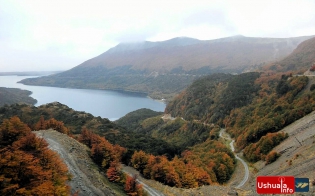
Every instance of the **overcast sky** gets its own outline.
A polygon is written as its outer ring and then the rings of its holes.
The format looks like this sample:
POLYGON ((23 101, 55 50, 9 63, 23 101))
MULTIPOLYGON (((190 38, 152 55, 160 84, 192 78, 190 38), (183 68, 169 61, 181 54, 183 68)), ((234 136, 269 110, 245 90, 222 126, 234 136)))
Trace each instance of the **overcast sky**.
POLYGON ((223 0, 216 1, 212 0, 186 0, 145 0, 141 1, 135 0, 49 0, 0 0, 0 71, 43 71, 66 70, 102 53, 121 42, 161 41, 181 36, 191 37, 203 40, 208 40, 242 34, 241 35, 253 37, 290 37, 310 35, 315 35, 315 0, 298 0, 294 1, 286 0, 250 0, 246 1, 236 0, 227 1, 223 0))

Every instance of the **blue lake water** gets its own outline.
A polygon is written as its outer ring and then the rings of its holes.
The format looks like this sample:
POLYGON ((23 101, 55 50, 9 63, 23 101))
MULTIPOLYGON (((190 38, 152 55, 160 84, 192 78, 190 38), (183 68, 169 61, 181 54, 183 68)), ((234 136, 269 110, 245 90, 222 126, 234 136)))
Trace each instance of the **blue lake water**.
POLYGON ((142 108, 146 108, 151 109, 155 111, 164 111, 165 107, 165 103, 151 99, 142 94, 134 93, 105 90, 76 89, 62 88, 53 87, 35 86, 30 86, 22 84, 17 82, 23 79, 28 78, 33 76, 0 76, 0 87, 18 88, 27 90, 32 91, 31 97, 37 100, 36 106, 57 101, 68 106, 73 109, 79 111, 84 111, 90 113, 95 116, 100 116, 111 120, 115 120, 123 116, 132 111, 142 108))

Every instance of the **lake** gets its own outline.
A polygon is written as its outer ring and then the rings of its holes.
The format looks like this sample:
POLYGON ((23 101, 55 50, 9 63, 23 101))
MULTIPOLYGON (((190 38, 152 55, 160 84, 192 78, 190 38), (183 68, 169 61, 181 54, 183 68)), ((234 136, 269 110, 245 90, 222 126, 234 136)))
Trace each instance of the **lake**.
POLYGON ((33 77, 31 76, 0 76, 0 87, 18 88, 27 90, 32 91, 31 97, 37 100, 36 106, 57 101, 68 106, 73 109, 79 111, 84 111, 90 113, 95 116, 100 116, 104 118, 108 118, 110 120, 116 120, 121 117, 132 111, 142 108, 147 108, 156 111, 164 111, 166 105, 162 102, 154 100, 149 98, 143 94, 136 93, 122 92, 107 90, 76 89, 63 88, 39 86, 30 86, 22 84, 17 82, 23 79, 33 77))

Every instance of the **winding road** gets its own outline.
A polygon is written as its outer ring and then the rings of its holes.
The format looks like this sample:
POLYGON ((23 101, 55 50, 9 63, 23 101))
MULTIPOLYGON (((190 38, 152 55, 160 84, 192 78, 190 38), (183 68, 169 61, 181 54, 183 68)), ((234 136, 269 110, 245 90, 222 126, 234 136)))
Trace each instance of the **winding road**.
MULTIPOLYGON (((71 188, 71 192, 74 193, 77 191, 79 196, 108 196, 121 195, 114 192, 103 182, 99 180, 102 174, 98 171, 97 167, 91 167, 91 164, 94 164, 85 150, 81 148, 82 144, 81 144, 72 138, 68 137, 68 136, 52 130, 47 130, 45 131, 36 131, 37 136, 46 140, 49 145, 49 148, 57 152, 64 161, 73 177, 69 184, 71 188)), ((151 196, 165 196, 161 192, 149 186, 145 183, 143 178, 140 176, 136 170, 130 167, 122 165, 123 172, 131 176, 136 175, 138 176, 136 182, 142 185, 143 189, 151 196)))
POLYGON ((219 135, 221 138, 231 141, 230 143, 230 147, 236 158, 238 160, 243 164, 244 168, 244 176, 242 180, 236 187, 237 188, 239 188, 243 186, 247 181, 249 177, 249 169, 245 161, 242 159, 235 153, 234 144, 235 141, 232 139, 231 139, 230 135, 228 135, 229 134, 225 132, 225 129, 221 129, 219 135), (223 136, 223 132, 226 136, 227 135, 227 137, 223 136))

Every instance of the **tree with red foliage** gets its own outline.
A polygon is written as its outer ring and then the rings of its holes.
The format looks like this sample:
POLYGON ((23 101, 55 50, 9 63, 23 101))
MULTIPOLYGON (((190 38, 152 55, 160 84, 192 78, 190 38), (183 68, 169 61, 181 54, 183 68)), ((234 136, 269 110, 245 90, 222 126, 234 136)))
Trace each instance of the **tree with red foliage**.
POLYGON ((128 175, 126 176, 126 180, 125 184, 124 189, 127 194, 127 195, 132 196, 142 196, 146 195, 143 189, 141 184, 137 184, 137 182, 136 184, 137 176, 132 177, 128 175))
POLYGON ((128 175, 126 176, 126 180, 125 184, 124 189, 127 194, 128 195, 133 196, 137 195, 136 188, 136 178, 134 177, 132 177, 128 175))
POLYGON ((113 182, 121 182, 122 176, 121 168, 119 163, 117 162, 112 162, 106 173, 108 179, 113 182))

